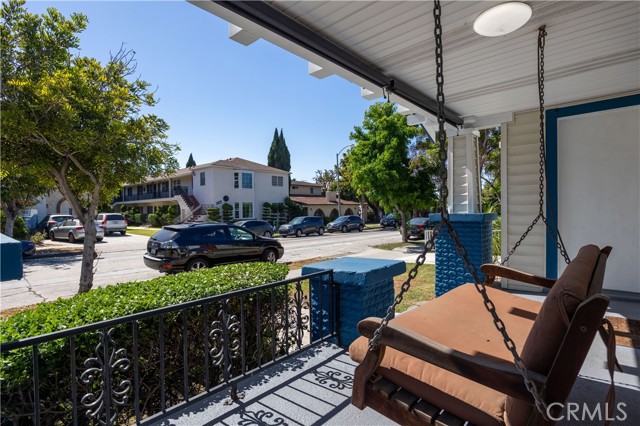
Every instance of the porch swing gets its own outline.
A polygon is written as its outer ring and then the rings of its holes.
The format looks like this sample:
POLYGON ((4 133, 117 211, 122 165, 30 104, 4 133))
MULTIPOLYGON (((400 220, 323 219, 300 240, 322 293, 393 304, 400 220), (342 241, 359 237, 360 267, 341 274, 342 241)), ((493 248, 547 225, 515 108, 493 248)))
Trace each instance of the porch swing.
POLYGON ((544 61, 545 27, 540 27, 538 37, 538 80, 540 107, 540 198, 538 215, 500 264, 487 264, 480 267, 486 278, 483 283, 449 220, 446 158, 441 11, 439 0, 434 0, 434 10, 437 75, 438 133, 441 185, 440 189, 441 219, 384 318, 366 318, 357 325, 361 336, 349 347, 350 357, 359 364, 355 372, 351 403, 362 410, 366 405, 402 425, 553 425, 566 400, 597 332, 601 334, 607 345, 611 385, 607 400, 610 411, 614 404, 613 369, 615 365, 615 340, 611 324, 604 317, 610 300, 601 293, 606 262, 611 249, 588 245, 581 248, 574 260, 570 261, 551 212, 552 227, 543 212, 545 159, 544 136, 544 61), (434 248, 436 237, 448 233, 474 282, 460 286, 439 297, 392 320, 396 307, 402 300, 427 253, 434 248), (543 221, 568 265, 558 280, 533 275, 503 266, 539 220, 543 221), (491 287, 497 276, 551 289, 542 304, 491 287), (483 306, 474 300, 476 291, 482 296, 483 306), (492 316, 492 325, 484 320, 485 310, 492 316))

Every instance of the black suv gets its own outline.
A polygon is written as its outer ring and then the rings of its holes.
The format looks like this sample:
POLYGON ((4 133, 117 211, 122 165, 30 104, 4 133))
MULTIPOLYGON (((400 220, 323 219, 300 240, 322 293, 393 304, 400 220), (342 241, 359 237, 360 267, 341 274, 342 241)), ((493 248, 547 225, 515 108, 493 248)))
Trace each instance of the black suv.
POLYGON ((219 264, 261 260, 267 262, 274 263, 283 256, 284 250, 280 243, 276 240, 260 237, 247 230, 237 226, 217 223, 213 224, 186 224, 166 226, 150 238, 147 244, 147 251, 144 255, 144 262, 146 266, 161 272, 175 272, 183 270, 190 271, 209 267, 219 264))
POLYGON ((53 215, 47 215, 40 221, 36 227, 36 232, 41 232, 45 234, 45 238, 49 238, 49 233, 52 227, 61 223, 69 219, 73 219, 72 215, 55 214, 53 215))
POLYGON ((279 233, 282 237, 286 237, 289 235, 294 235, 299 238, 303 234, 308 235, 312 233, 316 233, 319 235, 324 235, 324 221, 323 217, 317 216, 301 216, 295 218, 288 223, 280 226, 279 233))
POLYGON ((354 215, 350 215, 346 216, 341 216, 331 222, 327 224, 327 230, 331 233, 335 231, 340 231, 344 233, 353 230, 357 230, 360 232, 362 232, 364 228, 364 223, 362 219, 358 216, 354 215))

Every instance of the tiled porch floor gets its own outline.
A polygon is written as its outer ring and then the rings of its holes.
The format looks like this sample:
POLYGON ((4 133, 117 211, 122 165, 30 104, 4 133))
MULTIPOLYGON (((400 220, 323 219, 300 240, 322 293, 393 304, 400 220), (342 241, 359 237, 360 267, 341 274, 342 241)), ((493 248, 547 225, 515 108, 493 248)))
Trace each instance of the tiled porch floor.
MULTIPOLYGON (((349 359, 347 352, 333 345, 321 345, 310 349, 290 359, 240 383, 239 390, 246 393, 241 403, 225 405, 228 393, 224 391, 189 406, 183 410, 153 424, 159 426, 242 425, 364 425, 393 425, 391 421, 368 408, 361 411, 349 404, 355 364, 349 359)), ((587 402, 591 409, 598 403, 603 403, 608 389, 608 378, 604 346, 598 337, 594 344, 568 401, 578 403, 587 402)), ((612 424, 640 425, 640 351, 624 347, 618 347, 618 359, 626 373, 616 373, 616 402, 625 404, 626 419, 612 424)), ((561 426, 578 425, 603 425, 603 421, 565 421, 557 422, 561 426)))

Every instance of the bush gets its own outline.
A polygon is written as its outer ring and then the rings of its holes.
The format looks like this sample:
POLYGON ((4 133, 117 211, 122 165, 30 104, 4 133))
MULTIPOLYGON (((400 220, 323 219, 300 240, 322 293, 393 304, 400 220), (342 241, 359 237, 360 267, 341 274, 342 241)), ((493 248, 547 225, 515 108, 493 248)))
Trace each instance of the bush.
POLYGON ((162 223, 160 221, 160 220, 156 214, 149 214, 148 216, 148 220, 151 225, 157 227, 162 226, 162 223))
POLYGON ((220 209, 215 207, 210 207, 212 208, 207 208, 208 220, 212 222, 220 222, 221 218, 220 209))
MULTIPOLYGON (((69 299, 59 299, 13 315, 0 323, 0 342, 12 341, 128 315, 281 280, 286 277, 289 268, 284 264, 246 263, 229 265, 192 272, 165 276, 142 282, 131 282, 94 289, 69 299)), ((70 404, 71 370, 69 363, 70 342, 67 338, 39 344, 39 369, 42 424, 71 424, 73 415, 70 404)), ((13 425, 34 424, 31 415, 34 411, 32 397, 31 348, 5 353, 0 361, 0 376, 2 380, 2 418, 8 420, 13 419, 13 425)), ((160 411, 158 390, 160 353, 158 345, 159 320, 158 316, 138 321, 138 365, 140 381, 140 409, 144 417, 160 411)), ((170 313, 163 316, 165 348, 163 353, 166 367, 166 395, 168 406, 181 401, 183 384, 183 322, 181 313, 170 313)), ((204 353, 202 341, 203 326, 211 327, 221 309, 219 303, 211 303, 205 319, 202 307, 185 310, 187 341, 189 352, 189 376, 190 396, 202 392, 204 384, 204 353)), ((284 311, 285 289, 271 293, 267 290, 260 298, 260 306, 262 330, 260 347, 256 333, 247 332, 245 344, 248 369, 254 368, 258 355, 265 361, 271 353, 272 337, 282 334, 285 319, 270 317, 271 305, 275 299, 278 310, 284 311)), ((99 334, 91 332, 77 336, 75 340, 78 378, 87 368, 91 357, 95 357, 100 340, 99 334)), ((132 323, 115 326, 110 333, 110 349, 123 349, 127 352, 116 356, 130 359, 132 367, 133 339, 132 323)), ((88 385, 78 381, 79 395, 100 392, 100 378, 88 385)), ((123 424, 134 415, 134 407, 129 404, 122 408, 114 424, 123 424)), ((244 312, 256 312, 256 295, 242 298, 244 312)), ((239 315, 240 299, 229 299, 228 311, 239 315)), ((221 383, 223 379, 221 371, 212 368, 211 384, 221 383)), ((245 330, 256 330, 256 320, 250 315, 246 315, 245 330)), ((114 387, 124 379, 124 372, 113 369, 114 387)), ((233 362, 233 372, 237 375, 239 359, 233 362)), ((88 425, 98 423, 90 421, 83 421, 88 425)), ((130 379, 130 367, 126 377, 130 379)))
POLYGON ((223 222, 230 223, 232 222, 233 218, 233 206, 230 204, 226 203, 222 205, 222 216, 223 222))
MULTIPOLYGON (((24 220, 22 217, 18 216, 14 223, 13 230, 13 234, 12 238, 18 240, 25 239, 29 233, 24 220)), ((6 221, 6 218, 3 211, 0 210, 0 232, 4 233, 6 221)))

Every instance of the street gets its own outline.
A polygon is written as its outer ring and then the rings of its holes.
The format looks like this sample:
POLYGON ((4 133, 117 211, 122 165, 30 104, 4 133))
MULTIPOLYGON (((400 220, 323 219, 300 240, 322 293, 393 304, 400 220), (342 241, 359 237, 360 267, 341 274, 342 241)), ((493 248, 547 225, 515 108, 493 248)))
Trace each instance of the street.
MULTIPOLYGON (((77 293, 80 273, 81 255, 66 255, 64 256, 25 258, 24 263, 24 279, 0 283, 1 310, 30 305, 45 301, 52 301, 60 297, 70 297, 77 293)), ((339 233, 298 237, 278 238, 285 249, 285 255, 277 262, 286 263, 315 258, 353 256, 368 251, 368 255, 384 256, 386 251, 370 248, 375 245, 402 241, 398 232, 391 229, 374 229, 361 232, 339 233)), ((130 234, 123 236, 113 234, 95 245, 98 256, 95 265, 94 288, 128 281, 142 281, 157 277, 162 274, 145 266, 143 260, 148 237, 130 234)), ((82 244, 74 244, 55 242, 59 246, 80 248, 82 244)))

